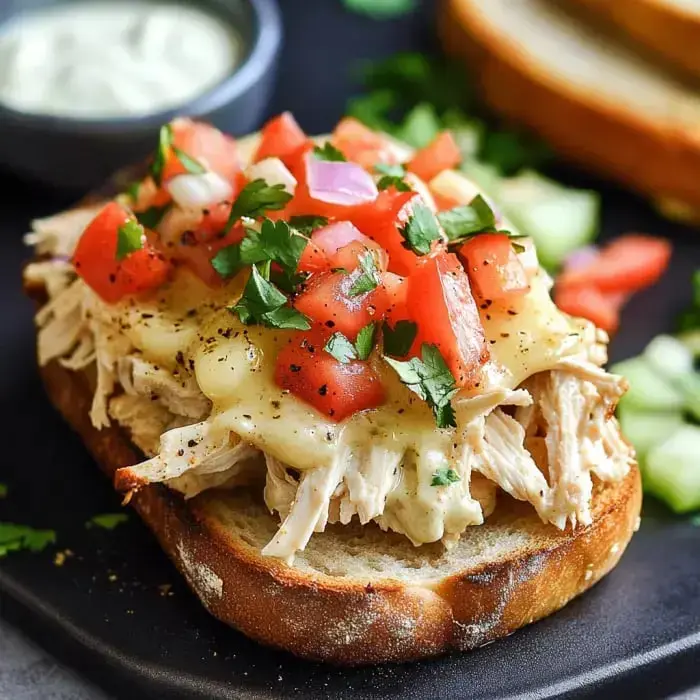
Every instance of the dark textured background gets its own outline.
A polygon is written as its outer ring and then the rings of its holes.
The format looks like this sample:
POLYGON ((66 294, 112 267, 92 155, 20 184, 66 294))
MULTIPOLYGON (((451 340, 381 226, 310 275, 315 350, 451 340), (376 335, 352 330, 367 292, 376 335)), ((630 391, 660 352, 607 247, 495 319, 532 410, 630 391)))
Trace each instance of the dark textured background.
MULTIPOLYGON (((451 698, 542 697, 664 697, 700 681, 700 568, 698 528, 653 507, 619 568, 599 586, 557 615, 479 651, 422 664, 345 672, 308 664, 262 648, 217 623, 200 608, 144 528, 134 519, 114 532, 86 531, 82 523, 96 513, 116 510, 119 503, 106 482, 44 399, 34 366, 31 310, 19 288, 19 268, 26 255, 19 238, 30 218, 49 213, 71 202, 71 197, 42 190, 0 175, 0 367, 0 413, 5 431, 0 459, 0 481, 10 485, 10 498, 0 502, 0 518, 57 529, 61 547, 70 547, 77 555, 60 568, 53 566, 51 553, 12 556, 0 564, 0 614, 118 697, 276 698, 297 697, 451 698), (160 596, 159 585, 172 584, 173 596, 160 596)), ((281 0, 288 34, 272 113, 291 108, 309 132, 327 131, 342 113, 347 96, 352 93, 351 67, 357 58, 376 58, 403 49, 432 50, 429 4, 410 18, 380 24, 344 12, 335 0, 281 0)), ((692 243, 697 234, 660 221, 641 200, 605 187, 605 237, 632 229, 667 234, 678 243, 671 272, 658 287, 635 298, 625 313, 623 332, 613 346, 617 358, 637 352, 654 333, 671 327, 673 318, 689 296, 690 273, 700 262, 700 243, 692 243)), ((90 689, 75 683, 36 649, 23 650, 22 642, 0 626, 0 698, 90 698, 90 689)), ((580 174, 564 173, 573 182, 600 185, 580 174)))

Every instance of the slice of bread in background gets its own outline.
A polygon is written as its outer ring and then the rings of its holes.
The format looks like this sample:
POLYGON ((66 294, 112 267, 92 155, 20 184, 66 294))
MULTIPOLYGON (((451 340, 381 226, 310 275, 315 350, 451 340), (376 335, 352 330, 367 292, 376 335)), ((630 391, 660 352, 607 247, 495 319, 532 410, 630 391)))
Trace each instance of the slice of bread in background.
MULTIPOLYGON (((251 492, 206 493, 188 502, 162 485, 150 486, 135 494, 131 502, 208 610, 219 619, 259 641, 305 657, 341 664, 362 664, 415 659, 480 646, 554 612, 587 589, 616 565, 637 525, 641 502, 641 482, 636 467, 621 484, 595 488, 592 526, 565 533, 541 522, 530 506, 502 497, 495 514, 482 526, 469 528, 455 549, 446 554, 441 544, 413 547, 403 536, 383 532, 374 526, 336 526, 314 536, 306 550, 298 555, 294 567, 260 555, 260 549, 275 533, 277 522, 251 492)), ((54 362, 41 370, 48 394, 107 474, 142 459, 123 432, 115 426, 98 431, 91 425, 88 415, 92 396, 86 375, 71 372, 54 362)))
MULTIPOLYGON (((564 156, 590 170, 612 178, 655 199, 679 203, 697 210, 700 206, 700 93, 647 59, 601 35, 596 29, 561 10, 565 4, 548 0, 441 0, 439 23, 441 36, 448 52, 467 61, 473 81, 490 107, 505 117, 535 131, 564 156)), ((621 0, 606 0, 613 5, 621 0)))
POLYGON ((564 0, 563 4, 582 7, 591 12, 595 17, 620 29, 642 46, 658 55, 659 58, 697 78, 700 77, 700 0, 564 0))

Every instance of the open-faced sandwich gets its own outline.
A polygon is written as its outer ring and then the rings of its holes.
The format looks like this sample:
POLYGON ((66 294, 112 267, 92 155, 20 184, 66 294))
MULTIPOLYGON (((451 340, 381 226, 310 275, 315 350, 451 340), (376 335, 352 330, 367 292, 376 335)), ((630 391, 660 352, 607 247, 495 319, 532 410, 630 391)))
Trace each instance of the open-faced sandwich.
POLYGON ((38 358, 51 398, 138 511, 211 613, 250 636, 308 657, 349 664, 412 659, 483 644, 559 609, 615 566, 638 523, 641 495, 634 455, 612 415, 626 381, 605 371, 607 337, 590 323, 561 313, 549 298, 551 280, 539 265, 533 245, 500 216, 494 204, 456 170, 460 153, 447 131, 418 153, 347 119, 327 138, 310 139, 286 113, 252 136, 237 141, 204 124, 179 119, 164 127, 146 175, 109 201, 89 201, 73 210, 34 223, 35 260, 25 268, 25 286, 38 301, 38 358))

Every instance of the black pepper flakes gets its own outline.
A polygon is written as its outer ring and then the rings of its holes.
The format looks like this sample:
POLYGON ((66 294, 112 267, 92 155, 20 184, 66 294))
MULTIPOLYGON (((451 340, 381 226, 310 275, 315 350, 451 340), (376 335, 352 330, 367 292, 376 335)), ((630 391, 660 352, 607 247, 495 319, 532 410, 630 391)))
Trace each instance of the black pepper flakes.
POLYGON ((187 444, 188 446, 188 447, 192 448, 196 446, 198 444, 196 440, 192 439, 190 439, 187 444))
POLYGON ((318 390, 319 395, 324 396, 326 396, 328 391, 328 386, 325 384, 321 385, 318 390))

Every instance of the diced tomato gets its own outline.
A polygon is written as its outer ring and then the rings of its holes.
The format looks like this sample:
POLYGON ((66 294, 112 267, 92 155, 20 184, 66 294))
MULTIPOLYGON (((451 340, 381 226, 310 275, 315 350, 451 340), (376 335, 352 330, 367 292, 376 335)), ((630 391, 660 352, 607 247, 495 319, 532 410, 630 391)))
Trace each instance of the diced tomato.
POLYGON ((443 195, 431 190, 438 212, 448 211, 457 207, 460 206, 460 202, 454 198, 443 195))
POLYGON ((350 272, 354 271, 360 264, 361 258, 369 252, 379 273, 385 271, 388 263, 388 257, 385 251, 372 240, 367 239, 367 242, 353 241, 342 247, 332 256, 329 259, 331 269, 340 269, 350 272))
POLYGON ((664 239, 634 234, 630 234, 619 238, 603 248, 599 257, 588 265, 567 271, 558 277, 557 284, 561 287, 595 287, 604 292, 634 292, 653 284, 658 280, 667 268, 672 252, 671 244, 664 239))
POLYGON ((142 292, 158 287, 165 281, 170 271, 170 265, 145 237, 142 241, 142 248, 132 252, 121 260, 117 260, 117 246, 120 227, 133 218, 124 208, 115 202, 110 202, 87 227, 78 242, 73 260, 77 273, 102 299, 109 303, 116 303, 125 296, 142 292))
POLYGON ((262 138, 253 162, 258 162, 269 157, 276 157, 285 162, 302 147, 308 142, 308 138, 290 112, 285 112, 266 123, 262 130, 262 138))
MULTIPOLYGON (((172 123, 173 139, 173 145, 198 162, 207 169, 215 172, 228 181, 234 186, 238 186, 238 179, 241 169, 235 139, 223 133, 211 125, 192 121, 188 119, 177 119, 172 123)), ((163 171, 162 178, 164 182, 180 174, 187 172, 186 168, 180 161, 174 150, 170 148, 163 171)))
POLYGON ((341 363, 323 349, 328 338, 332 332, 323 328, 315 328, 308 331, 298 332, 291 336, 288 343, 278 354, 275 370, 275 380, 277 384, 312 406, 318 411, 338 422, 360 411, 375 408, 385 401, 385 393, 379 377, 367 362, 355 361, 345 364, 341 363))
POLYGON ((564 312, 576 317, 586 318, 591 321, 598 327, 610 333, 615 332, 619 326, 619 318, 620 310, 626 299, 618 293, 606 293, 592 286, 567 286, 561 287, 557 285, 554 291, 554 299, 557 306, 564 312))
POLYGON ((309 241, 300 258, 298 268, 298 272, 316 273, 330 270, 331 266, 325 252, 312 240, 309 241))
POLYGON ((382 289, 379 295, 376 303, 377 309, 377 316, 388 321, 391 325, 395 325, 399 320, 410 320, 410 315, 408 309, 408 278, 402 277, 390 272, 385 272, 382 277, 382 289))
POLYGON ((418 324, 420 340, 437 346, 456 380, 457 385, 463 387, 473 385, 477 380, 479 368, 488 360, 489 354, 477 306, 471 291, 468 278, 456 255, 440 252, 421 258, 408 282, 408 307, 414 321, 418 324))
POLYGON ((349 274, 342 272, 330 272, 318 274, 311 278, 306 287, 293 302, 296 308, 313 320, 335 331, 339 331, 353 341, 361 329, 377 317, 376 300, 381 296, 381 287, 355 296, 349 295, 353 285, 363 273, 360 268, 349 274))
POLYGON ((332 144, 342 152, 348 160, 355 162, 370 170, 379 163, 394 163, 395 159, 385 138, 380 134, 370 129, 357 120, 351 117, 341 120, 334 131, 332 138, 332 144))
POLYGON ((474 291, 481 299, 496 300, 506 300, 527 293, 530 288, 526 272, 512 245, 511 239, 505 234, 482 234, 473 238, 460 247, 458 253, 464 264, 474 291))
POLYGON ((461 161, 461 152, 450 131, 443 131, 427 146, 417 152, 407 166, 408 170, 427 182, 443 171, 452 169, 458 166, 461 161))
POLYGON ((358 241, 363 243, 372 242, 364 235, 349 221, 339 221, 312 232, 311 238, 325 253, 329 257, 333 256, 337 251, 353 241, 358 241))

